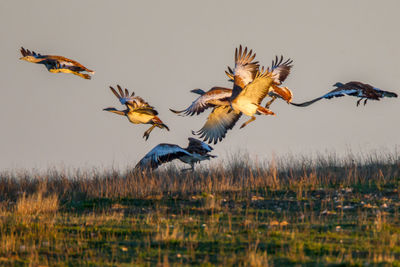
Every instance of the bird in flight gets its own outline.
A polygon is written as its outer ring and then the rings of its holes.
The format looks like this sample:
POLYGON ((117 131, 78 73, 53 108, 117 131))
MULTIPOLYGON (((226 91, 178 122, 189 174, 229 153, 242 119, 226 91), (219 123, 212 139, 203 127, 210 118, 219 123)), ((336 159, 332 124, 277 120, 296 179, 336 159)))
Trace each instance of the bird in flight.
POLYGON ((233 70, 229 68, 229 73, 234 82, 232 94, 230 100, 232 109, 236 112, 240 112, 251 117, 249 120, 242 124, 241 129, 257 118, 253 115, 274 115, 276 114, 267 108, 261 106, 261 103, 264 98, 271 93, 278 95, 289 103, 292 99, 292 92, 287 88, 282 88, 278 86, 289 75, 292 61, 288 60, 284 62, 282 56, 280 61, 272 64, 272 69, 267 68, 264 72, 264 68, 260 69, 258 65, 251 62, 254 56, 251 56, 251 50, 247 55, 247 46, 242 53, 242 48, 240 45, 239 50, 235 50, 235 67, 233 70))
POLYGON ((173 144, 168 144, 164 143, 160 144, 155 147, 142 158, 136 165, 135 169, 155 169, 164 163, 172 161, 175 159, 178 159, 183 162, 190 165, 192 168, 182 170, 184 171, 189 170, 194 170, 194 164, 204 160, 208 160, 217 156, 209 154, 213 149, 212 147, 197 139, 193 138, 188 138, 189 143, 187 148, 183 148, 177 145, 173 144))
MULTIPOLYGON (((192 133, 198 135, 206 141, 215 144, 220 141, 225 137, 228 130, 232 129, 243 113, 249 115, 239 108, 235 108, 233 102, 239 97, 236 101, 244 105, 252 105, 252 115, 257 114, 274 114, 267 109, 272 102, 278 97, 290 102, 292 98, 292 93, 288 88, 279 86, 286 78, 290 72, 292 60, 283 61, 283 56, 279 60, 277 56, 270 69, 260 71, 258 61, 254 61, 256 54, 250 50, 247 54, 247 46, 243 51, 241 46, 235 52, 235 67, 233 70, 229 67, 226 73, 230 81, 234 81, 234 89, 219 87, 214 87, 205 92, 199 88, 191 91, 200 95, 187 109, 179 111, 171 110, 176 113, 183 115, 196 115, 208 108, 213 108, 204 125, 199 131, 192 133), (262 100, 268 94, 273 98, 268 104, 266 109, 260 106, 262 100), (241 95, 242 87, 246 89, 241 95), (264 85, 259 84, 265 79, 264 85), (263 92, 258 92, 264 86, 263 92)), ((241 129, 249 123, 249 121, 241 126, 241 129)))
POLYGON ((214 144, 223 139, 230 128, 231 130, 241 115, 233 112, 225 112, 230 109, 229 106, 230 104, 229 99, 232 94, 232 89, 221 87, 214 87, 206 92, 201 89, 195 89, 190 91, 200 95, 188 108, 178 111, 171 109, 170 110, 175 113, 182 116, 191 116, 200 114, 209 108, 213 108, 213 109, 208 118, 206 123, 201 130, 196 133, 192 132, 194 135, 198 134, 202 139, 204 136, 204 141, 209 140, 209 143, 214 142, 214 144))
POLYGON ((104 111, 108 111, 116 114, 126 116, 131 123, 136 124, 151 124, 152 126, 144 133, 143 137, 147 140, 152 130, 156 127, 163 129, 164 128, 169 131, 169 128, 161 120, 158 116, 158 112, 151 106, 139 96, 134 96, 134 91, 130 96, 128 89, 122 90, 121 86, 117 85, 118 92, 114 88, 110 86, 110 88, 113 93, 119 100, 121 104, 126 106, 126 110, 118 110, 112 107, 103 109, 104 111))
POLYGON ((79 76, 85 79, 91 79, 91 75, 84 73, 80 72, 87 72, 92 74, 96 73, 94 71, 87 68, 78 62, 61 56, 49 55, 42 55, 33 51, 28 50, 21 47, 20 51, 22 55, 21 60, 23 60, 34 63, 41 64, 45 65, 48 71, 54 73, 71 73, 75 75, 79 76))
POLYGON ((357 97, 359 98, 356 103, 357 107, 363 99, 365 106, 368 100, 379 100, 384 97, 397 97, 398 95, 392 92, 386 91, 380 89, 364 83, 355 81, 352 81, 344 84, 340 82, 335 83, 334 86, 336 88, 324 95, 309 101, 301 103, 295 103, 291 102, 291 104, 297 106, 301 107, 305 107, 310 105, 322 99, 330 99, 336 97, 341 97, 347 95, 357 97))

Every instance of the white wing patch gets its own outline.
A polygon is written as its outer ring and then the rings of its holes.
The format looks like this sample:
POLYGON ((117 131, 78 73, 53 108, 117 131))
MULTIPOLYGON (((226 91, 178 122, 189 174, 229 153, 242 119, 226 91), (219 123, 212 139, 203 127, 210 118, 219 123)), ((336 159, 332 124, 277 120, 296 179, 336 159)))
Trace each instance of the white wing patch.
POLYGON ((239 64, 235 66, 234 73, 235 76, 240 76, 243 81, 245 86, 251 82, 253 81, 252 73, 247 70, 246 69, 244 66, 239 64))

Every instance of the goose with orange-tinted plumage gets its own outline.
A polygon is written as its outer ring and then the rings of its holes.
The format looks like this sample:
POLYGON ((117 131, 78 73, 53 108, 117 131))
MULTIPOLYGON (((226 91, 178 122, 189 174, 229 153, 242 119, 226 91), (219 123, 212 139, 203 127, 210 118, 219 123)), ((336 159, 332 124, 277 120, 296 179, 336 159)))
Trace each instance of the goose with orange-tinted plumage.
POLYGON ((110 89, 113 93, 119 100, 121 104, 126 106, 126 110, 118 110, 112 107, 103 109, 104 111, 108 111, 119 115, 126 116, 131 123, 136 124, 151 124, 152 126, 144 133, 143 137, 147 140, 152 130, 156 127, 169 130, 168 126, 164 124, 158 116, 158 112, 151 106, 139 96, 134 96, 134 91, 130 96, 128 89, 122 90, 121 86, 117 85, 118 92, 114 88, 110 86, 110 89))
MULTIPOLYGON (((257 99, 251 99, 251 93, 256 92, 258 87, 253 85, 246 88, 247 94, 242 94, 239 99, 238 103, 247 97, 251 104, 254 102, 258 102, 256 106, 259 110, 263 110, 265 114, 272 114, 267 108, 278 97, 282 98, 288 102, 292 100, 292 92, 286 87, 280 87, 281 83, 286 79, 290 72, 292 62, 290 59, 285 61, 281 58, 276 57, 275 61, 272 62, 272 66, 262 73, 260 73, 258 61, 253 61, 256 55, 251 49, 248 53, 247 47, 243 50, 241 45, 235 52, 235 69, 229 67, 226 73, 230 81, 234 81, 234 89, 219 87, 214 87, 206 92, 200 89, 196 89, 191 91, 200 95, 187 109, 179 111, 170 110, 181 115, 191 115, 198 114, 212 107, 213 109, 202 129, 192 134, 198 135, 206 141, 216 143, 224 138, 228 130, 232 129, 243 113, 247 115, 253 113, 245 112, 241 112, 246 110, 233 105, 232 100, 239 96, 241 90, 237 89, 241 86, 245 87, 250 84, 256 79, 258 83, 262 80, 262 75, 268 76, 270 80, 265 86, 265 94, 257 99), (273 98, 268 102, 265 108, 260 106, 262 99, 268 95, 273 98)), ((249 121, 241 126, 241 129, 249 123, 249 121)), ((255 111, 254 113, 260 114, 255 111)))

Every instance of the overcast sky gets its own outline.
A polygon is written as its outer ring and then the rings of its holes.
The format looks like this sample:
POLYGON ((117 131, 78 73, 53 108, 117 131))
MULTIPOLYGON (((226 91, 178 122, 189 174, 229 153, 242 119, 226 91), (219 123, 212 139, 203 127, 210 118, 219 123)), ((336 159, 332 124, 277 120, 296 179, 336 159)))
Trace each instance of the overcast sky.
MULTIPOLYGON (((294 59, 293 71, 285 83, 293 92, 295 102, 305 101, 321 95, 332 89, 335 82, 361 81, 383 89, 400 93, 400 68, 399 1, 186 1, 53 1, 14 1, 0 1, 1 94, 0 103, 1 137, 0 142, 0 170, 19 168, 46 168, 50 166, 83 167, 125 166, 134 164, 157 143, 175 143, 185 147, 192 130, 200 130, 210 112, 198 116, 182 118, 170 112, 169 108, 181 109, 187 107, 196 97, 190 90, 196 88, 207 90, 213 86, 231 86, 224 73, 227 65, 234 66, 234 49, 241 44, 254 49, 261 64, 268 66, 276 54, 294 59), (133 125, 125 118, 101 110, 106 107, 123 108, 107 87, 118 83, 141 96, 159 111, 159 116, 171 131, 155 129, 147 142, 141 137, 149 125, 133 125), (69 74, 51 74, 43 66, 19 60, 21 46, 43 54, 61 55, 78 61, 96 72, 91 81, 69 74)), ((279 100, 270 107, 277 116, 257 116, 257 120, 239 131, 239 125, 249 118, 243 117, 222 142, 214 146, 216 154, 222 158, 228 153, 244 149, 257 158, 267 158, 274 154, 310 154, 319 151, 334 151, 343 153, 350 149, 357 152, 392 149, 400 143, 400 99, 387 98, 380 101, 371 101, 365 106, 356 107, 356 97, 344 97, 330 100, 322 100, 306 108, 293 107, 279 100)))

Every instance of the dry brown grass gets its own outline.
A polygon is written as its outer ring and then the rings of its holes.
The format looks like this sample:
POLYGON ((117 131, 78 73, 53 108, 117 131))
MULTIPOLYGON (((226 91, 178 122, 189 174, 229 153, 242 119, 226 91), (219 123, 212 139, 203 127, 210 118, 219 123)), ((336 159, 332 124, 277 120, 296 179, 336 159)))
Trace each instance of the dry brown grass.
POLYGON ((23 193, 22 197, 17 200, 16 206, 16 210, 15 210, 18 215, 26 217, 52 214, 56 213, 59 207, 58 196, 54 193, 47 197, 43 196, 44 192, 40 191, 26 197, 26 193, 23 193))
MULTIPOLYGON (((115 171, 79 170, 69 172, 53 170, 46 172, 6 172, 0 173, 0 200, 11 200, 15 201, 25 194, 25 198, 30 198, 29 201, 38 203, 42 201, 39 194, 31 198, 30 196, 44 187, 48 197, 57 195, 60 202, 75 201, 91 198, 107 198, 111 199, 130 198, 159 198, 173 196, 190 196, 199 193, 215 194, 225 192, 236 193, 241 196, 247 196, 254 190, 272 191, 281 190, 290 190, 295 191, 299 199, 305 197, 302 192, 328 186, 343 187, 356 184, 370 184, 378 187, 384 179, 398 177, 400 173, 400 157, 396 154, 388 154, 383 160, 377 156, 367 156, 360 160, 352 157, 339 158, 335 155, 325 156, 320 156, 315 159, 302 157, 298 158, 283 158, 264 163, 252 163, 242 158, 233 158, 228 161, 215 164, 206 169, 200 167, 193 173, 189 172, 183 173, 173 165, 168 168, 153 172, 143 172, 129 170, 123 173, 115 171)), ((36 206, 30 207, 25 205, 28 210, 24 211, 23 197, 20 204, 22 212, 33 212, 38 211, 42 208, 36 206)), ((50 210, 53 210, 50 198, 48 205, 44 205, 50 210)), ((219 205, 210 199, 210 206, 219 205)))
POLYGON ((294 262, 298 263, 313 262, 314 256, 324 263, 337 263, 344 262, 356 265, 363 259, 372 263, 398 263, 400 235, 397 228, 400 191, 400 156, 391 153, 383 158, 368 156, 360 160, 353 157, 320 156, 314 159, 306 158, 283 158, 264 163, 253 163, 245 158, 233 158, 226 162, 217 163, 208 168, 199 168, 194 172, 183 173, 173 165, 155 172, 81 170, 69 171, 51 170, 46 172, 20 171, 0 173, 0 264, 10 262, 22 265, 53 264, 59 258, 70 265, 93 261, 101 265, 105 259, 110 266, 117 262, 116 257, 133 264, 158 264, 164 266, 187 263, 207 264, 211 262, 227 265, 264 266, 294 262), (354 247, 342 248, 341 239, 354 247), (124 256, 133 254, 137 260, 124 256), (353 240, 353 234, 357 234, 359 240, 353 240))

